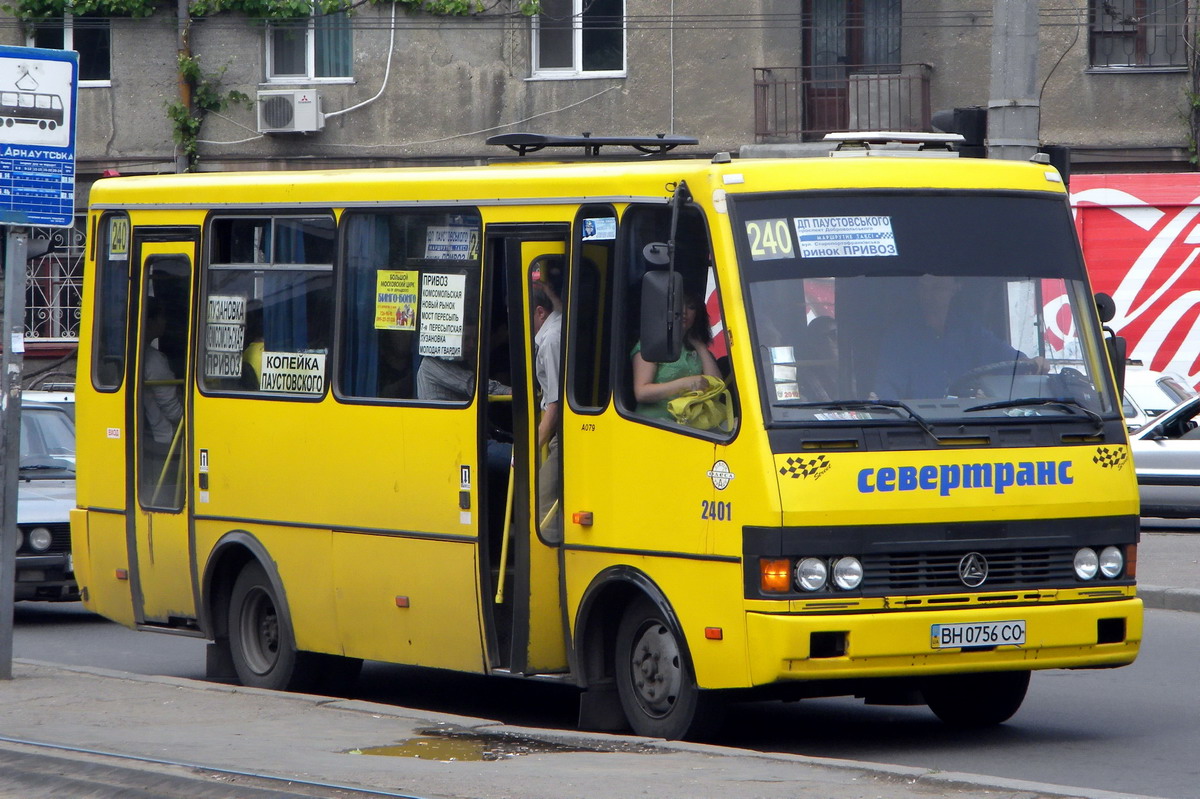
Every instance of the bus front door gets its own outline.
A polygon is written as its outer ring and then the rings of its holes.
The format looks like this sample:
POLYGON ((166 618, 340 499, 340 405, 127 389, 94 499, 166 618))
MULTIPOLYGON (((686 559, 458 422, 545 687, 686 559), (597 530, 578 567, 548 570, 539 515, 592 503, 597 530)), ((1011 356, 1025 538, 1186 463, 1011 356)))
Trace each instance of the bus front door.
POLYGON ((148 230, 135 228, 134 241, 139 265, 140 296, 135 343, 136 351, 128 381, 126 429, 132 432, 128 439, 127 482, 133 494, 127 536, 135 620, 140 624, 186 626, 196 618, 195 573, 191 560, 189 525, 189 496, 188 419, 190 374, 189 326, 193 272, 199 233, 191 229, 148 230), (178 578, 182 573, 192 575, 186 582, 178 578))
MULTIPOLYGON (((566 224, 533 227, 489 228, 493 274, 492 291, 504 294, 492 306, 505 309, 503 319, 491 319, 492 337, 507 336, 508 370, 512 380, 513 450, 513 504, 498 601, 492 614, 497 631, 492 665, 525 674, 565 672, 568 668, 562 610, 560 572, 561 514, 559 510, 558 423, 550 420, 554 435, 539 443, 539 425, 546 416, 542 400, 546 389, 538 379, 538 346, 561 353, 561 331, 553 343, 546 341, 561 319, 561 304, 552 289, 558 319, 549 322, 541 339, 538 334, 551 311, 537 308, 538 288, 546 281, 562 281, 568 232, 566 224)), ((561 354, 551 361, 555 380, 561 363, 561 354)))

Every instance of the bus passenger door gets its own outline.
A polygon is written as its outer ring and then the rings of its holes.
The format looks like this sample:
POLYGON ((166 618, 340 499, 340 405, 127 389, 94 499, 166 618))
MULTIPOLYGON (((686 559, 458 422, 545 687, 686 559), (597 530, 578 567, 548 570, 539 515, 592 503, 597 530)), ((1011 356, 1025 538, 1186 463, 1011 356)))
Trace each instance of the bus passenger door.
POLYGON ((199 235, 195 228, 156 230, 140 228, 133 233, 140 278, 135 358, 129 359, 131 369, 126 416, 128 485, 132 493, 127 538, 135 620, 139 623, 179 625, 196 619, 195 581, 189 532, 189 499, 188 415, 191 378, 189 328, 194 263, 199 235))
MULTIPOLYGON (((565 224, 495 230, 488 228, 492 274, 492 292, 504 292, 506 312, 507 319, 500 325, 494 316, 490 324, 493 338, 505 324, 508 341, 508 371, 512 379, 513 449, 513 502, 503 575, 492 611, 494 636, 489 635, 493 666, 527 674, 562 672, 568 669, 561 601, 560 570, 561 515, 556 501, 561 473, 554 455, 558 445, 557 429, 550 445, 538 447, 538 427, 543 414, 536 362, 537 348, 534 339, 542 323, 534 306, 536 278, 561 280, 564 271, 567 230, 565 224)), ((561 354, 554 368, 560 368, 561 354)))

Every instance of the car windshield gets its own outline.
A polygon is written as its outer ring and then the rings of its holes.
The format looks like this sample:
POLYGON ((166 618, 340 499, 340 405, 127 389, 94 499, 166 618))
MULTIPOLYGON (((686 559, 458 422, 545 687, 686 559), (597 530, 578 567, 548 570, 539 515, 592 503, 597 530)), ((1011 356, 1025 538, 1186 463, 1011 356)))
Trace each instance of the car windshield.
POLYGON ((75 458, 75 434, 71 416, 56 408, 22 407, 21 414, 20 467, 23 474, 29 471, 60 471, 64 469, 74 470, 75 458))
POLYGON ((1030 194, 822 192, 786 195, 756 195, 733 199, 742 273, 746 280, 762 389, 771 423, 810 423, 897 418, 996 422, 1005 418, 1078 417, 1094 424, 1117 408, 1095 327, 1096 321, 1068 211, 1061 199, 1030 194))

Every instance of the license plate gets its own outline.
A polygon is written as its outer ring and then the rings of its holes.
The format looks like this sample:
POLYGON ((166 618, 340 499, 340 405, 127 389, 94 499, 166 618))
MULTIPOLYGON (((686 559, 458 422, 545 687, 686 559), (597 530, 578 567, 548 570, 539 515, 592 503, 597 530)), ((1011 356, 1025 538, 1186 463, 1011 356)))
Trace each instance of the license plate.
POLYGON ((931 648, 958 648, 987 647, 1025 644, 1026 624, 1025 619, 1004 621, 977 623, 935 624, 931 626, 931 648))

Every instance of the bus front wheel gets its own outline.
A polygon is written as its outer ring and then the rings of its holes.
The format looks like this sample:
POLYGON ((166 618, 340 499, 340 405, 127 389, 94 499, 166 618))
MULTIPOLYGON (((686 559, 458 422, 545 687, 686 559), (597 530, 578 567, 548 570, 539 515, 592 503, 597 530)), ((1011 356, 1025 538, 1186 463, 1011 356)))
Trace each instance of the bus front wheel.
POLYGON ((674 739, 701 734, 710 729, 714 716, 712 699, 699 690, 680 642, 659 608, 647 599, 636 600, 627 608, 618 627, 616 639, 616 681, 623 712, 635 734, 651 737, 674 739))
POLYGON ((231 654, 239 681, 246 686, 279 690, 301 690, 309 686, 306 680, 312 678, 311 669, 305 669, 302 654, 297 651, 292 630, 281 610, 281 604, 265 571, 259 563, 253 561, 243 568, 236 579, 230 597, 228 625, 231 654))
POLYGON ((1024 700, 1030 680, 1030 671, 955 674, 929 678, 922 687, 923 697, 930 708, 944 723, 961 728, 978 728, 1003 723, 1015 714, 1024 700))

